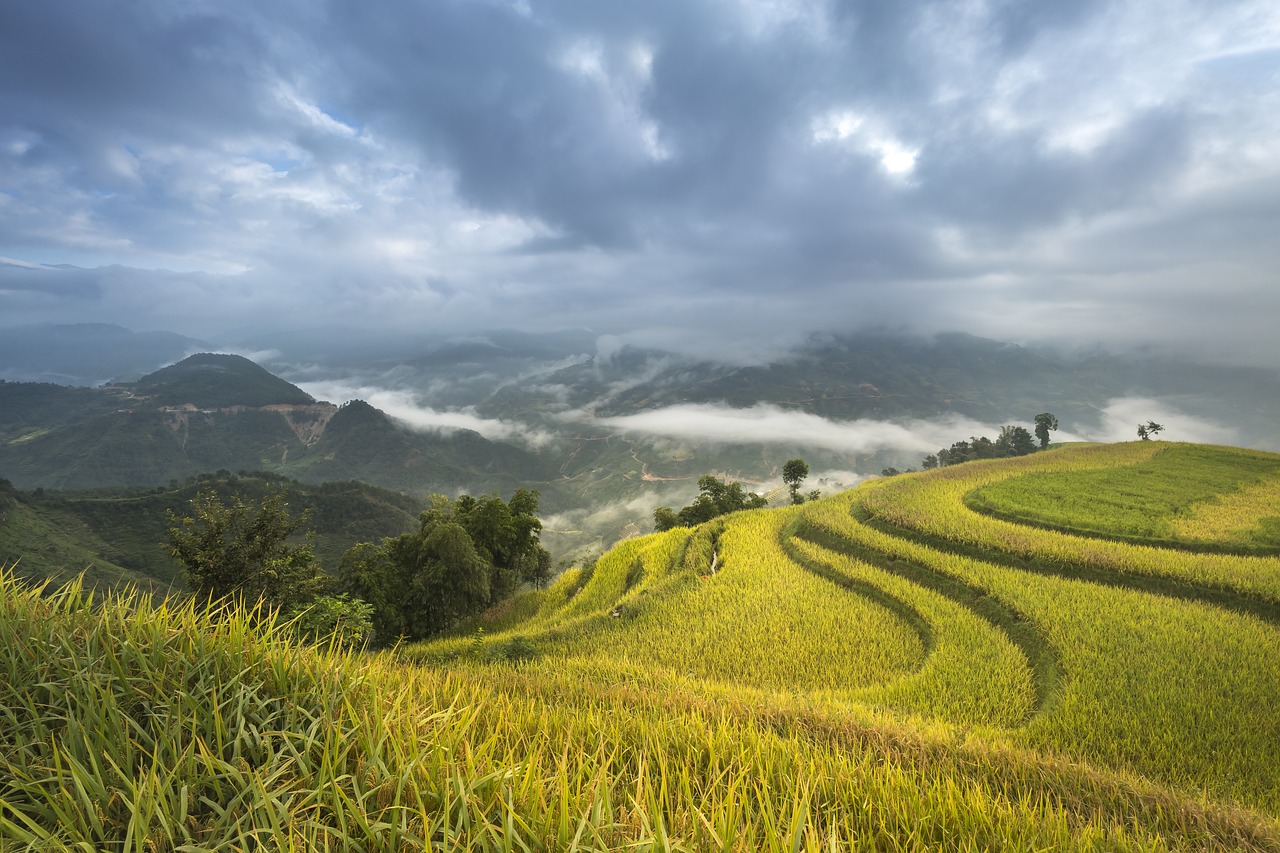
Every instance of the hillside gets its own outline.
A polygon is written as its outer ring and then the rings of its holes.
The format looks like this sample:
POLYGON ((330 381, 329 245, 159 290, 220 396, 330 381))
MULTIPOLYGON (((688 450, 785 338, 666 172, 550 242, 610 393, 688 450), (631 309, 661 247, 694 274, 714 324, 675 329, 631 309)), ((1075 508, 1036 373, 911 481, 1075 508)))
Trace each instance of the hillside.
POLYGON ((0 382, 0 474, 21 489, 85 489, 120 486, 155 487, 213 471, 269 471, 312 483, 357 479, 376 486, 423 495, 436 491, 509 489, 552 479, 554 472, 545 461, 521 447, 495 442, 467 430, 449 432, 411 431, 359 400, 341 408, 321 401, 242 357, 202 353, 150 374, 135 382, 90 389, 38 383, 0 382))
POLYGON ((1280 457, 1161 442, 1071 446, 1018 459, 975 463, 886 479, 801 507, 750 512, 622 543, 597 562, 489 615, 485 630, 372 658, 296 649, 279 636, 258 638, 242 620, 150 609, 144 601, 86 609, 73 590, 43 599, 0 577, 4 706, 20 708, 28 720, 4 757, 13 768, 0 840, 106 847, 128 837, 207 847, 261 834, 302 847, 577 850, 1280 850, 1279 704, 1280 557, 1208 551, 1268 526, 1278 503, 1280 457), (1096 496, 1122 507, 1126 493, 1187 536, 1177 549, 1147 545, 1121 520, 1110 530, 1071 508, 1059 511, 1056 531, 1020 521, 1038 495, 1060 494, 1083 475, 1096 496), (1179 467, 1216 472, 1178 494, 1179 467), (965 506, 977 490, 1000 517, 965 506), (1008 502, 997 486, 1027 484, 1008 502))
POLYGON ((698 679, 705 690, 746 700, 752 691, 799 693, 845 709, 872 707, 951 730, 980 731, 983 743, 1070 758, 1106 772, 1133 774, 1188 795, 1280 815, 1280 776, 1272 760, 1280 719, 1280 692, 1272 667, 1280 648, 1280 559, 1275 532, 1280 515, 1280 455, 1206 446, 1141 442, 1121 445, 1080 445, 1013 460, 977 463, 874 481, 838 496, 789 510, 756 512, 622 543, 587 572, 567 575, 553 588, 507 610, 523 620, 495 613, 482 645, 466 637, 418 647, 410 653, 431 662, 496 653, 517 640, 523 654, 540 656, 548 671, 563 660, 588 658, 600 672, 634 669, 698 679))
POLYGON ((200 353, 147 375, 129 386, 133 395, 167 406, 189 405, 201 409, 218 409, 236 407, 260 408, 271 405, 308 405, 316 402, 311 396, 242 356, 224 354, 200 353))
POLYGON ((204 476, 173 487, 150 489, 108 489, 73 492, 21 492, 0 480, 0 566, 14 566, 17 576, 64 582, 84 572, 88 586, 110 587, 127 581, 150 589, 165 590, 181 583, 177 576, 178 565, 167 551, 167 511, 189 515, 191 500, 200 489, 213 489, 225 499, 236 493, 246 500, 258 500, 271 491, 284 488, 292 514, 310 513, 306 528, 315 531, 314 550, 323 569, 335 572, 341 555, 354 544, 397 535, 415 528, 423 500, 353 482, 335 482, 313 485, 259 474, 244 476, 204 476))

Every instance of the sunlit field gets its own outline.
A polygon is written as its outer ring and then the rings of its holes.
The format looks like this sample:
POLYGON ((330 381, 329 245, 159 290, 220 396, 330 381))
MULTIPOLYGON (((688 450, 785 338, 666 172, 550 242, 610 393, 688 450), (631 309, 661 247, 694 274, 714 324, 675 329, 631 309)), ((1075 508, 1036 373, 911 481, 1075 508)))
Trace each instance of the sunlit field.
POLYGON ((1267 551, 1280 480, 1280 455, 1144 441, 1075 447, 879 480, 797 508, 755 511, 623 542, 599 560, 502 606, 455 636, 374 656, 303 647, 242 617, 128 597, 93 600, 77 588, 40 592, 0 580, 0 849, 735 850, 1280 850, 1280 557, 1267 551))

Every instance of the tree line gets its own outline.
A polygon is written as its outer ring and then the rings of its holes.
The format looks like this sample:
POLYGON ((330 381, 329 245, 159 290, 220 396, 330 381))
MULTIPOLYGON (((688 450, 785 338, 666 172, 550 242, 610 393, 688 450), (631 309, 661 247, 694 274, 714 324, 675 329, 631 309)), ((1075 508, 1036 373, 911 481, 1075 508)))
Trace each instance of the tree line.
MULTIPOLYGON (((723 480, 712 475, 705 475, 698 480, 699 494, 691 504, 677 511, 665 506, 657 507, 653 512, 655 531, 662 532, 680 526, 691 527, 733 512, 749 509, 765 508, 769 503, 765 497, 754 492, 746 492, 740 482, 723 480)), ((782 479, 788 490, 793 504, 800 504, 808 500, 817 500, 820 496, 820 490, 814 490, 805 495, 800 492, 801 485, 809 473, 809 467, 802 458, 796 458, 785 462, 782 471, 782 479)))
MULTIPOLYGON (((994 439, 983 436, 955 442, 949 447, 927 456, 921 461, 921 467, 926 470, 958 464, 974 460, 1024 456, 1047 448, 1050 442, 1050 434, 1059 429, 1059 421, 1053 414, 1048 412, 1036 415, 1034 421, 1034 435, 1023 426, 1013 425, 1002 426, 1000 434, 994 439)), ((891 468, 881 472, 886 475, 902 473, 891 468)))
POLYGON ((550 577, 552 558, 540 542, 541 522, 537 519, 538 491, 518 489, 507 503, 497 496, 433 497, 419 517, 419 529, 377 542, 353 545, 342 557, 335 576, 323 572, 312 550, 311 532, 302 532, 309 515, 291 516, 283 489, 255 502, 234 495, 226 503, 210 488, 193 497, 189 516, 168 512, 170 553, 181 565, 183 578, 197 597, 236 606, 260 607, 259 614, 272 613, 290 623, 299 633, 319 640, 336 635, 348 645, 384 645, 434 636, 514 593, 522 583, 544 584, 550 577))

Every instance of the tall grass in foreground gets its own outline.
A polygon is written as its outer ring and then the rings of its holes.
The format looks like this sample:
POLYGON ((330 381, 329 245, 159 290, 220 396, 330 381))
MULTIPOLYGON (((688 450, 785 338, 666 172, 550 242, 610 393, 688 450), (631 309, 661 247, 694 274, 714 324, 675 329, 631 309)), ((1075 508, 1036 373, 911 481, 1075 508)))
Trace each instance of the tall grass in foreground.
POLYGON ((713 692, 711 686, 579 660, 522 667, 466 665, 450 671, 403 666, 386 657, 364 658, 300 647, 238 615, 124 597, 95 601, 75 585, 43 596, 0 571, 0 849, 7 850, 847 850, 1115 850, 1238 849, 1280 850, 1280 829, 1270 817, 1191 801, 1144 782, 908 728, 863 712, 854 714, 748 690, 713 692))

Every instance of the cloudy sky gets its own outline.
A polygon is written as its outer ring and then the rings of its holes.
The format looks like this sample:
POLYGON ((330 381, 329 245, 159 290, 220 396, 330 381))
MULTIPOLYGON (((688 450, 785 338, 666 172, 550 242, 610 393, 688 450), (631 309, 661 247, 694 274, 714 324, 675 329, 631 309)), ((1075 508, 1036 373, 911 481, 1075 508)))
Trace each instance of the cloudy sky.
POLYGON ((1280 5, 1273 0, 860 0, 385 0, 376 4, 324 0, 18 0, 0 4, 0 324, 97 320, 213 338, 243 327, 443 334, 502 327, 542 330, 582 327, 631 339, 761 340, 873 324, 963 330, 1009 340, 1165 341, 1275 367, 1280 352, 1280 5))

